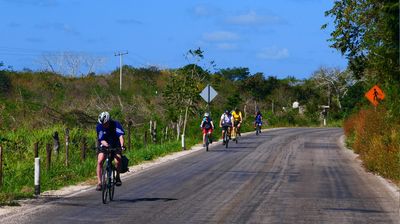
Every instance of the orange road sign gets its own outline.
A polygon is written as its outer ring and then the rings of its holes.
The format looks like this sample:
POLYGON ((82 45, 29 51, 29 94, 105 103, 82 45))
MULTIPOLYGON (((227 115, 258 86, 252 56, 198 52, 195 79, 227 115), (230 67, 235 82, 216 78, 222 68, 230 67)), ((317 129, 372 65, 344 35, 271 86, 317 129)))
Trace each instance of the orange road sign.
POLYGON ((366 98, 376 107, 379 103, 379 101, 384 99, 385 97, 385 95, 383 91, 376 85, 370 89, 365 95, 366 98))

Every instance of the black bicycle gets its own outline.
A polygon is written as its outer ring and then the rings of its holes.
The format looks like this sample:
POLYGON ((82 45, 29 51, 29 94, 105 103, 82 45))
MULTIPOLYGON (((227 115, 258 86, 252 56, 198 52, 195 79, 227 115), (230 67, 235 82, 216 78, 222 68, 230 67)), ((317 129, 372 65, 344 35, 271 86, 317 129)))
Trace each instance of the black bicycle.
POLYGON ((261 123, 256 123, 256 135, 259 135, 261 132, 261 123))
POLYGON ((210 139, 210 133, 207 133, 205 136, 205 141, 206 151, 210 150, 209 149, 210 139))
POLYGON ((115 191, 116 175, 116 171, 115 167, 113 163, 114 157, 118 148, 102 148, 101 151, 105 154, 106 158, 105 162, 103 163, 101 179, 102 193, 102 201, 104 205, 105 203, 106 205, 108 197, 111 202, 113 200, 115 191))
POLYGON ((229 138, 229 132, 228 134, 229 130, 229 127, 223 127, 225 131, 224 132, 224 136, 223 140, 225 144, 225 147, 228 148, 229 138))

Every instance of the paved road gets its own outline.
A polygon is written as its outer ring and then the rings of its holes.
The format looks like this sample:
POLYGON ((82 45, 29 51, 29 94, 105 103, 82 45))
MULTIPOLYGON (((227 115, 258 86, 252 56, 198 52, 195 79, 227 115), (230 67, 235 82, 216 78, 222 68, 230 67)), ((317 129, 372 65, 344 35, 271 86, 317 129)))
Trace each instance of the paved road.
POLYGON ((342 133, 342 129, 297 128, 299 129, 283 129, 264 132, 259 136, 252 134, 242 138, 238 144, 233 144, 227 149, 215 143, 209 152, 202 150, 184 158, 141 173, 125 181, 121 187, 116 189, 116 200, 106 205, 101 204, 100 193, 92 191, 86 192, 70 198, 56 200, 41 209, 16 217, 11 220, 3 219, 1 223, 175 223, 333 223, 399 223, 399 199, 391 193, 372 175, 364 173, 354 160, 344 150, 339 148, 337 142, 342 133))

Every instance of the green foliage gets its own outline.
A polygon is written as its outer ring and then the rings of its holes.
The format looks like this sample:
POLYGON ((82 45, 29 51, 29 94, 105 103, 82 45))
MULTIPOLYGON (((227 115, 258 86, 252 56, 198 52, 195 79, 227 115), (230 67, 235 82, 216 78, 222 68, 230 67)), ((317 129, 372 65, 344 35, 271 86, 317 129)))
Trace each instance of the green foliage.
POLYGON ((368 0, 364 1, 350 0, 335 1, 334 7, 326 12, 324 15, 334 17, 335 30, 331 34, 332 47, 337 49, 348 58, 350 67, 357 77, 362 77, 367 75, 373 77, 379 82, 385 81, 389 79, 398 83, 400 80, 399 71, 399 2, 394 0, 383 1, 379 0, 368 0))
POLYGON ((8 95, 11 89, 11 81, 9 77, 7 76, 5 72, 0 70, 0 97, 8 95))

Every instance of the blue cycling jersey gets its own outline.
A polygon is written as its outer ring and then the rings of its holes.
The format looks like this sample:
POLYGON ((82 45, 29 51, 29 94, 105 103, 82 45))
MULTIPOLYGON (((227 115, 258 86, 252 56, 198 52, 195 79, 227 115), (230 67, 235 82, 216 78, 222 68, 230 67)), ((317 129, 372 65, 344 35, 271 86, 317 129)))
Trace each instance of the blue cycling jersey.
POLYGON ((255 117, 255 122, 258 123, 262 123, 262 115, 260 114, 255 117))
POLYGON ((125 134, 121 124, 120 123, 116 121, 111 120, 108 122, 110 122, 109 126, 107 128, 105 127, 101 124, 97 124, 96 128, 99 145, 101 144, 100 142, 104 140, 108 143, 111 148, 114 148, 121 147, 119 139, 119 137, 125 134))

